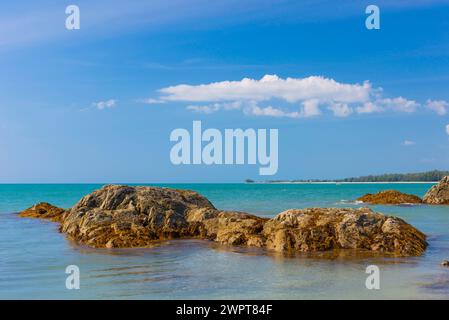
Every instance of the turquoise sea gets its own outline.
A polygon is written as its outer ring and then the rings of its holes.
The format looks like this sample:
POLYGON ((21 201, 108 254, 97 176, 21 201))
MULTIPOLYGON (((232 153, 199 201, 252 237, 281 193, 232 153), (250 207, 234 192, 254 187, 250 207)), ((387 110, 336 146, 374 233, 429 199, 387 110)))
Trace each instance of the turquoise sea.
MULTIPOLYGON (((91 249, 74 244, 57 231, 57 224, 33 219, 18 218, 16 212, 43 200, 62 207, 70 207, 86 194, 103 186, 99 184, 57 185, 0 185, 0 299, 295 299, 449 299, 449 269, 440 266, 441 261, 449 258, 449 206, 372 206, 377 211, 401 217, 428 235, 429 246, 424 256, 409 258, 388 258, 380 256, 340 255, 326 254, 287 256, 255 249, 222 246, 208 241, 192 240, 166 241, 151 249, 91 249), (375 264, 380 268, 380 290, 369 290, 365 288, 366 266, 375 264), (66 277, 65 270, 68 265, 77 265, 80 269, 80 290, 68 290, 65 286, 66 277)), ((217 208, 244 211, 269 217, 289 208, 322 207, 334 206, 347 207, 359 206, 351 201, 365 193, 393 189, 422 196, 432 184, 183 184, 170 185, 157 185, 195 190, 210 199, 217 208)))

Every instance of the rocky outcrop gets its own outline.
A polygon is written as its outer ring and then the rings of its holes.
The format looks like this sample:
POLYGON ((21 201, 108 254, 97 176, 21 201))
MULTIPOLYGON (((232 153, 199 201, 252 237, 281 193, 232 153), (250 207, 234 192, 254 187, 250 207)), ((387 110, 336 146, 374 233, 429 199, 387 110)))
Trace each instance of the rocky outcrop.
POLYGON ((241 212, 225 211, 221 211, 206 209, 200 209, 198 210, 193 210, 187 213, 187 220, 198 228, 199 232, 198 234, 200 238, 212 240, 222 244, 233 245, 242 245, 249 246, 264 247, 265 243, 265 238, 262 233, 263 228, 268 219, 241 212))
POLYGON ((57 207, 45 202, 41 202, 19 213, 19 216, 23 217, 34 218, 40 218, 58 222, 62 221, 62 218, 65 211, 64 209, 57 207))
POLYGON ((64 217, 61 227, 61 231, 66 233, 72 238, 82 243, 95 247, 138 247, 147 246, 151 241, 184 237, 196 236, 199 230, 196 224, 189 223, 186 219, 186 215, 189 211, 201 208, 215 210, 213 206, 207 199, 192 191, 150 187, 135 187, 111 185, 93 192, 81 199, 64 217))
POLYGON ((261 247, 281 252, 307 252, 337 249, 359 249, 405 256, 421 254, 427 246, 425 235, 401 219, 377 213, 368 208, 354 209, 330 208, 295 209, 286 211, 271 219, 263 218, 241 212, 217 210, 207 199, 193 191, 151 187, 106 186, 81 199, 77 204, 62 216, 60 230, 79 243, 95 247, 144 247, 153 245, 154 241, 177 238, 191 238, 206 239, 229 245, 261 247))
POLYGON ((299 210, 295 209, 285 211, 267 222, 264 226, 263 234, 266 238, 266 247, 278 251, 291 251, 296 252, 321 251, 333 249, 362 249, 385 253, 391 253, 404 256, 419 255, 426 249, 426 236, 400 218, 392 217, 375 212, 368 208, 353 209, 349 208, 312 208, 299 210))
POLYGON ((449 176, 445 176, 439 183, 431 187, 431 188, 425 195, 423 199, 424 202, 428 204, 444 205, 448 205, 449 203, 449 176))
POLYGON ((357 200, 365 203, 374 204, 384 204, 388 205, 405 204, 419 204, 424 201, 419 197, 414 195, 407 194, 394 190, 385 190, 387 191, 382 191, 375 194, 367 194, 357 199, 357 200))

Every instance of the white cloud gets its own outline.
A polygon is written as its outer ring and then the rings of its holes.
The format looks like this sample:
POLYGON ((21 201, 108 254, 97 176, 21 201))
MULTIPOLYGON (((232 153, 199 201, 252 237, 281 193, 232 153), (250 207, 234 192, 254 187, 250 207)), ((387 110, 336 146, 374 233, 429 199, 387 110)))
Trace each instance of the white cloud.
POLYGON ((220 110, 228 110, 226 111, 240 109, 242 106, 242 102, 238 101, 234 101, 236 102, 224 103, 217 103, 206 105, 190 105, 186 107, 186 109, 195 112, 204 113, 208 114, 216 112, 220 110))
POLYGON ((343 103, 332 103, 328 108, 333 112, 334 116, 339 117, 346 117, 352 114, 353 113, 353 109, 348 106, 347 104, 343 103))
POLYGON ((159 90, 162 95, 159 99, 167 101, 188 101, 192 102, 227 101, 261 101, 273 99, 279 99, 291 103, 308 100, 315 99, 321 102, 342 102, 346 103, 363 102, 367 101, 370 95, 371 87, 369 81, 362 84, 354 84, 340 83, 332 79, 317 76, 313 76, 305 78, 290 78, 282 79, 275 75, 266 75, 259 80, 247 78, 238 81, 226 81, 197 85, 190 85, 184 84, 163 88, 159 90))
POLYGON ((270 106, 266 107, 260 107, 255 104, 253 104, 244 109, 245 114, 256 116, 280 117, 295 118, 299 118, 300 116, 301 115, 297 112, 288 112, 281 110, 281 109, 270 106))
POLYGON ((303 102, 303 105, 300 111, 299 116, 302 117, 312 117, 316 116, 321 115, 321 111, 319 108, 319 104, 318 100, 312 99, 314 100, 307 100, 303 102))
POLYGON ((446 126, 446 132, 449 136, 449 124, 447 125, 446 126))
MULTIPOLYGON (((373 88, 369 81, 358 83, 346 83, 338 82, 333 79, 319 76, 313 76, 302 78, 281 78, 276 75, 266 75, 259 79, 244 78, 236 81, 222 81, 195 85, 183 84, 166 87, 159 90, 159 97, 147 99, 146 103, 163 103, 177 101, 195 103, 187 106, 187 110, 195 112, 212 113, 222 110, 241 110, 248 115, 299 118, 308 118, 322 115, 326 109, 336 117, 347 117, 355 113, 359 115, 386 112, 392 112, 413 113, 423 106, 419 103, 401 96, 392 98, 383 96, 383 88, 373 88), (281 103, 280 107, 274 107, 273 103, 281 103), (299 110, 291 106, 300 104, 299 110)), ((425 106, 441 115, 446 114, 448 102, 441 100, 437 101, 428 100, 425 106)))
POLYGON ((382 105, 385 107, 394 111, 410 113, 415 112, 419 105, 418 103, 412 100, 409 100, 402 97, 393 98, 393 99, 389 98, 381 99, 375 102, 382 105))
POLYGON ((356 112, 360 114, 366 114, 379 112, 383 112, 384 110, 383 108, 372 102, 367 102, 363 104, 363 105, 356 108, 356 112))
POLYGON ((426 101, 426 107, 431 110, 435 112, 439 115, 445 115, 447 112, 447 108, 449 107, 449 103, 447 101, 441 100, 430 100, 430 99, 426 101))
POLYGON ((356 108, 357 113, 362 114, 366 114, 379 112, 383 112, 389 110, 399 112, 412 113, 416 111, 420 104, 413 100, 409 100, 403 97, 389 98, 381 98, 377 93, 377 98, 372 101, 365 102, 363 105, 356 108))
POLYGON ((166 103, 166 101, 158 99, 150 98, 146 99, 141 100, 141 102, 148 104, 161 104, 166 103))
POLYGON ((405 140, 403 143, 404 146, 412 146, 416 144, 414 141, 409 140, 405 140))
POLYGON ((236 102, 224 103, 221 106, 222 109, 227 110, 236 110, 241 108, 243 104, 241 101, 234 101, 236 102))
POLYGON ((201 106, 195 105, 190 105, 186 107, 186 109, 195 112, 208 114, 213 113, 219 110, 220 109, 218 105, 216 104, 212 105, 205 105, 201 106))
POLYGON ((117 100, 113 99, 108 99, 110 100, 96 102, 92 103, 93 106, 100 110, 105 110, 103 109, 111 108, 115 106, 117 102, 117 100))

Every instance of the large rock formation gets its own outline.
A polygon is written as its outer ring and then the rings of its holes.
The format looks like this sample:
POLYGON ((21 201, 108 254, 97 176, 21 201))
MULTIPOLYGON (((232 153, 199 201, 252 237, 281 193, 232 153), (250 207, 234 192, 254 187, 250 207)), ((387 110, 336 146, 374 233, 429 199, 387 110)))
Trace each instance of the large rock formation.
POLYGON ((41 202, 23 211, 19 215, 22 217, 36 218, 40 218, 58 222, 62 221, 62 218, 65 211, 64 209, 56 207, 50 204, 45 202, 41 202))
POLYGON ((196 225, 189 223, 186 219, 186 215, 190 210, 202 208, 216 210, 207 199, 192 191, 150 187, 136 187, 109 185, 84 197, 71 209, 65 215, 61 227, 61 231, 66 233, 72 238, 82 243, 95 247, 139 247, 148 245, 150 241, 156 240, 195 236, 199 231, 196 225))
POLYGON ((419 197, 414 195, 407 194, 394 190, 385 190, 387 191, 382 191, 375 194, 367 194, 357 199, 357 200, 365 203, 374 204, 386 204, 390 205, 401 204, 419 204, 424 201, 419 197))
POLYGON ((291 209, 279 214, 264 225, 263 233, 266 238, 266 247, 279 251, 320 251, 332 249, 362 249, 379 252, 392 253, 405 256, 410 255, 419 255, 424 252, 427 245, 425 240, 426 236, 400 218, 392 217, 375 212, 368 208, 353 209, 347 208, 312 208, 303 210, 291 209))
POLYGON ((439 183, 431 187, 431 188, 425 195, 423 199, 424 202, 428 204, 447 205, 449 204, 449 176, 445 176, 439 183))
POLYGON ((401 219, 374 212, 368 208, 354 209, 328 208, 317 208, 298 210, 288 210, 271 219, 263 218, 240 212, 219 211, 207 199, 192 191, 150 187, 106 186, 79 200, 75 206, 63 215, 60 230, 79 243, 95 247, 142 247, 151 246, 155 241, 176 238, 195 238, 212 240, 223 244, 262 247, 281 252, 300 252, 321 251, 335 249, 359 249, 405 256, 421 254, 427 246, 425 235, 401 219))

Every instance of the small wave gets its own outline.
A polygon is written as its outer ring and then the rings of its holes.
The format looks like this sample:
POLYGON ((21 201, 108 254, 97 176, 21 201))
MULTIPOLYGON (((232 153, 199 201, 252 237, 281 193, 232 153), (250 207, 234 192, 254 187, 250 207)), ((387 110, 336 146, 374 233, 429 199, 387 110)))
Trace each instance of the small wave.
POLYGON ((337 205, 339 204, 343 204, 356 205, 363 204, 363 201, 355 200, 356 201, 352 200, 349 200, 344 199, 340 200, 337 204, 337 205))
POLYGON ((419 203, 403 203, 399 204, 399 206, 403 207, 402 206, 406 207, 413 206, 420 206, 423 204, 419 203))

